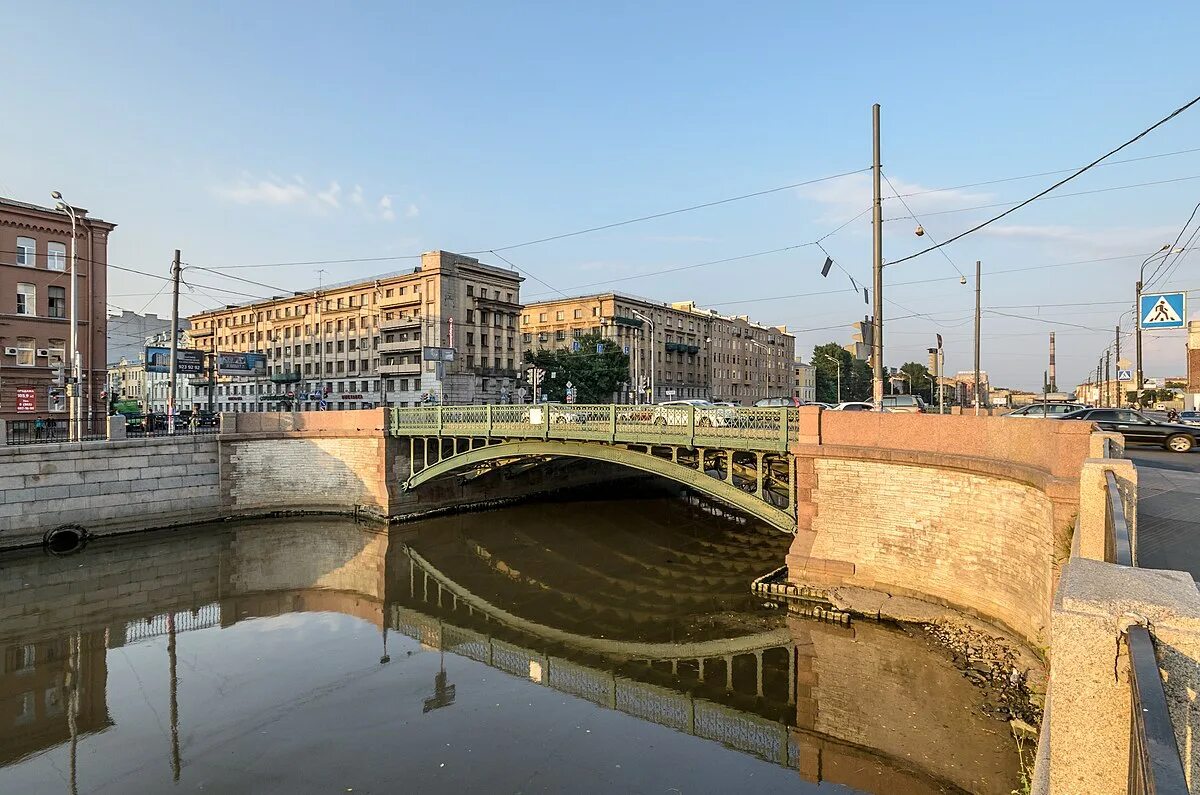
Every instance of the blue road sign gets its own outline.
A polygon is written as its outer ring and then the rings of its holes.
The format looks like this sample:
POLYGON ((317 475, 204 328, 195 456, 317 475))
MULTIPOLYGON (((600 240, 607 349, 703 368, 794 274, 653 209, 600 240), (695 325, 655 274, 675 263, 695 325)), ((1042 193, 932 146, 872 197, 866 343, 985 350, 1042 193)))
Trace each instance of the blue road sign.
POLYGON ((573 340, 571 348, 572 352, 579 352, 581 348, 581 343, 577 340, 573 340))
POLYGON ((1133 380, 1132 370, 1128 369, 1117 369, 1117 380, 1120 382, 1128 382, 1133 380))
POLYGON ((1141 296, 1139 311, 1141 328, 1146 329, 1184 328, 1186 324, 1186 295, 1183 291, 1173 293, 1145 294, 1141 296))
POLYGON ((626 345, 623 348, 623 353, 627 355, 630 353, 630 346, 626 345))

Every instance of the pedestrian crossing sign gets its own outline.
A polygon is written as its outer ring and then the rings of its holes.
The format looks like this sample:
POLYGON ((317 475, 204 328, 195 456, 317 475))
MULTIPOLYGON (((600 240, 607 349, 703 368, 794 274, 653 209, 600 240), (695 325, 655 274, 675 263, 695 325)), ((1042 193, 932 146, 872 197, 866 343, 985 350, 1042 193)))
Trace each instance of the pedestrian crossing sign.
POLYGON ((1117 381, 1122 382, 1128 382, 1133 380, 1132 370, 1128 369, 1117 369, 1117 381))
POLYGON ((1141 329, 1158 329, 1181 328, 1185 327, 1186 313, 1186 294, 1182 292, 1157 294, 1143 294, 1140 298, 1139 316, 1141 329))

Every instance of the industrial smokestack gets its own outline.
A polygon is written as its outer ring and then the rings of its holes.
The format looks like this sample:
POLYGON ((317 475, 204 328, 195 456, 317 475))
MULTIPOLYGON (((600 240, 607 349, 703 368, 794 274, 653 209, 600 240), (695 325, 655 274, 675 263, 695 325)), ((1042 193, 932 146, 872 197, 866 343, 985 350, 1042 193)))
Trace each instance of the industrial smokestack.
POLYGON ((1049 338, 1049 359, 1048 380, 1050 392, 1057 392, 1055 354, 1055 333, 1050 331, 1049 338))

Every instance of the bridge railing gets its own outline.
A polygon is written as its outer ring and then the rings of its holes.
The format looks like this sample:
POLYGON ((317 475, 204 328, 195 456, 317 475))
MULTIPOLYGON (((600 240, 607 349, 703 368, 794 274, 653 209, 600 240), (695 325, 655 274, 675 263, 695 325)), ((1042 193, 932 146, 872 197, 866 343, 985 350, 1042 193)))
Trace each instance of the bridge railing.
POLYGON ((732 447, 746 450, 785 451, 798 436, 798 410, 786 407, 754 408, 699 406, 587 404, 538 404, 534 405, 484 405, 395 408, 391 409, 390 430, 394 436, 440 436, 583 440, 644 444, 683 445, 694 447, 732 447))

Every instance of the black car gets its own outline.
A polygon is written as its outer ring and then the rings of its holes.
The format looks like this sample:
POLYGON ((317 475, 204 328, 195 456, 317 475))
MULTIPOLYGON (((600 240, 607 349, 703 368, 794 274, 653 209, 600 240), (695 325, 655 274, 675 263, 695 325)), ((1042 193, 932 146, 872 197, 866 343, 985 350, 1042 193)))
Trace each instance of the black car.
POLYGON ((1171 451, 1183 453, 1189 452, 1200 443, 1200 427, 1182 424, 1161 422, 1149 418, 1134 410, 1107 408, 1089 408, 1062 415, 1057 419, 1065 420, 1082 420, 1096 423, 1102 430, 1120 433, 1128 444, 1149 444, 1160 445, 1171 451))

